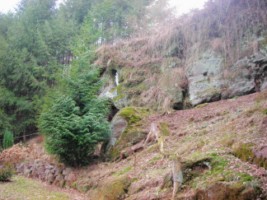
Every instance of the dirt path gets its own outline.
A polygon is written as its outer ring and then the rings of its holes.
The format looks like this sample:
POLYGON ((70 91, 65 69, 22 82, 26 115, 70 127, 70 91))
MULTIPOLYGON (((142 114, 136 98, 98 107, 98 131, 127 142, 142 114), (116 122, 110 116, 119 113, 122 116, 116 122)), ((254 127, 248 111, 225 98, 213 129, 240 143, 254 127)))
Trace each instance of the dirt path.
POLYGON ((55 200, 84 200, 87 198, 81 194, 75 191, 71 190, 60 189, 43 183, 39 181, 30 179, 20 176, 15 176, 12 180, 11 182, 1 183, 0 184, 0 200, 55 200))

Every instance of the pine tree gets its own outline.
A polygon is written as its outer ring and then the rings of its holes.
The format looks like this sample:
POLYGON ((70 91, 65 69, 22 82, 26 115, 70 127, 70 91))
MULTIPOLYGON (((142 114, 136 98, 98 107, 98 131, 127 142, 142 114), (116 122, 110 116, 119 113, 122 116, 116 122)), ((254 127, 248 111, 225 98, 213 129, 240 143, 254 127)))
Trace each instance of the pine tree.
POLYGON ((125 0, 101 0, 94 4, 88 14, 88 17, 94 21, 92 28, 101 34, 98 39, 98 43, 102 43, 111 42, 119 38, 124 38, 129 37, 132 32, 140 28, 137 24, 141 24, 142 21, 144 21, 146 8, 153 0, 135 0, 131 1, 125 0))
POLYGON ((51 153, 57 155, 61 161, 70 166, 80 166, 88 164, 94 151, 95 147, 98 143, 107 141, 109 137, 109 125, 107 119, 107 115, 109 108, 106 100, 97 97, 97 92, 102 84, 99 80, 99 73, 90 67, 89 69, 79 69, 73 72, 72 73, 71 77, 64 79, 63 87, 60 92, 54 93, 52 97, 48 99, 44 107, 39 120, 39 127, 41 132, 45 134, 47 150, 51 153))

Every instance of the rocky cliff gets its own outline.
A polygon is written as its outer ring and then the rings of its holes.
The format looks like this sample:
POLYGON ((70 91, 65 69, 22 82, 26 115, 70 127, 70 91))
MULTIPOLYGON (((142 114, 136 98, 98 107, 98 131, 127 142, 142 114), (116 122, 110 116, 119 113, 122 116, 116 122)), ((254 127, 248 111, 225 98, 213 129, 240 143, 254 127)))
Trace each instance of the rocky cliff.
POLYGON ((158 27, 156 31, 125 41, 120 42, 100 48, 98 52, 99 58, 96 63, 105 71, 104 76, 111 80, 102 94, 116 92, 112 99, 116 107, 120 109, 126 106, 135 106, 148 107, 154 110, 162 110, 167 111, 172 109, 179 110, 200 104, 243 95, 266 89, 267 83, 267 33, 266 2, 262 0, 246 2, 239 0, 218 0, 207 3, 204 10, 194 12, 162 27, 158 27), (115 85, 114 72, 119 74, 119 85, 115 85))

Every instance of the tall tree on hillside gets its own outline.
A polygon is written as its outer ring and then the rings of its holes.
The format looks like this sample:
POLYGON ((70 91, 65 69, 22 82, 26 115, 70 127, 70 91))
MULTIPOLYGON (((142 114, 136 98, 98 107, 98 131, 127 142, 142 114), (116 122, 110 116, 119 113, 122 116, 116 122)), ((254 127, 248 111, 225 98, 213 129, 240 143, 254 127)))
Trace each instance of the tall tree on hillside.
POLYGON ((0 20, 1 25, 0 34, 1 41, 0 54, 0 96, 1 118, 5 119, 6 124, 3 130, 7 127, 11 127, 16 136, 23 135, 27 132, 31 133, 36 130, 36 117, 41 103, 41 99, 44 94, 47 87, 54 85, 57 72, 61 67, 60 62, 61 57, 65 55, 70 44, 68 36, 71 38, 73 35, 73 26, 64 26, 67 24, 56 14, 55 5, 55 0, 22 0, 16 13, 10 17, 0 17, 5 20, 0 20))
POLYGON ((150 25, 147 27, 158 28, 159 23, 160 24, 165 24, 170 22, 174 17, 173 11, 172 9, 168 7, 168 1, 164 0, 156 0, 158 1, 154 1, 147 9, 146 21, 146 25, 150 25))
MULTIPOLYGON (((2 70, 1 70, 4 64, 4 58, 8 49, 8 43, 7 39, 8 33, 8 29, 9 25, 11 25, 13 21, 13 17, 9 14, 8 15, 0 14, 0 75, 2 70)), ((3 136, 5 129, 9 129, 11 128, 11 124, 10 121, 11 121, 10 117, 5 111, 3 106, 0 106, 0 136, 3 136)), ((1 80, 0 82, 0 95, 3 96, 3 94, 1 91, 2 87, 1 86, 1 80)))
POLYGON ((100 37, 98 39, 98 43, 100 44, 112 41, 116 40, 115 39, 128 37, 133 31, 139 28, 137 24, 141 24, 141 22, 145 16, 146 7, 154 0, 135 0, 131 1, 123 0, 102 0, 95 4, 92 8, 88 15, 88 16, 93 22, 93 28, 100 33, 100 37))
POLYGON ((53 94, 48 97, 39 119, 39 128, 45 136, 46 147, 49 152, 58 156, 61 161, 70 166, 82 166, 88 164, 92 158, 96 145, 101 142, 106 142, 109 138, 110 128, 107 120, 108 108, 107 101, 98 97, 98 92, 101 86, 101 83, 98 71, 90 66, 83 58, 79 58, 75 62, 69 75, 63 77, 61 84, 53 94))
POLYGON ((67 0, 61 5, 60 10, 60 12, 63 13, 64 17, 69 20, 70 19, 74 20, 77 25, 81 25, 84 21, 84 20, 92 6, 96 3, 98 2, 102 2, 102 0, 67 0))

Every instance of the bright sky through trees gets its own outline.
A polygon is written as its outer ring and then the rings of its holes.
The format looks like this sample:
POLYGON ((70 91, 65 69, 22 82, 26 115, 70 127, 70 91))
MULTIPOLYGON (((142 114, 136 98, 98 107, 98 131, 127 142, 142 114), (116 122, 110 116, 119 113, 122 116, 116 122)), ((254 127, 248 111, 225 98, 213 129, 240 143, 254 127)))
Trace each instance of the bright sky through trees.
POLYGON ((204 5, 207 0, 169 0, 169 3, 171 7, 175 7, 176 16, 177 15, 179 15, 187 13, 191 10, 194 9, 199 9, 203 8, 204 5))
POLYGON ((12 11, 12 9, 14 9, 19 1, 20 0, 7 0, 9 1, 5 0, 0 0, 0 11, 4 13, 9 12, 7 11, 12 11))
MULTIPOLYGON (((204 4, 207 0, 185 0, 187 1, 181 0, 169 0, 170 2, 170 6, 176 8, 177 15, 183 14, 188 12, 192 9, 198 8, 202 8, 204 4)), ((21 0, 0 0, 0 12, 1 12, 5 13, 9 11, 13 11, 16 6, 19 2, 21 0)), ((58 0, 60 1, 62 0, 58 0)))
MULTIPOLYGON (((14 10, 21 0, 0 0, 0 12, 5 13, 6 13, 10 11, 14 11, 14 10)), ((63 0, 58 0, 58 4, 59 3, 63 0)))

